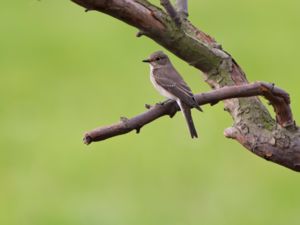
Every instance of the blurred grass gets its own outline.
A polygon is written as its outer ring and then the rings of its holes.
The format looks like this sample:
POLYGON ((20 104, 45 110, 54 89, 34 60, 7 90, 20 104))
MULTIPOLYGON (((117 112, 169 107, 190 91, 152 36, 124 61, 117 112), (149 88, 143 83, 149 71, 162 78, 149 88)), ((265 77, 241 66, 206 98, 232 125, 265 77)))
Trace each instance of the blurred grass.
MULTIPOLYGON (((0 45, 0 125, 0 224, 11 225, 65 224, 145 225, 248 224, 299 224, 299 185, 298 174, 276 165, 267 162, 245 151, 238 143, 223 138, 223 130, 233 122, 223 110, 222 104, 212 107, 206 106, 202 114, 195 112, 194 116, 200 136, 199 140, 190 140, 182 115, 178 115, 172 120, 164 118, 145 127, 139 135, 129 134, 86 147, 81 142, 83 132, 97 126, 113 123, 121 116, 132 116, 143 111, 143 103, 153 103, 162 99, 151 86, 148 75, 149 69, 139 61, 161 47, 146 38, 135 39, 136 30, 110 17, 96 12, 84 13, 83 9, 67 1, 27 0, 19 2, 5 1, 0 9, 1 40, 0 45)), ((246 0, 210 1, 190 1, 190 19, 199 27, 216 38, 236 59, 245 70, 250 81, 260 80, 273 82, 291 93, 295 117, 299 121, 300 111, 296 104, 300 99, 297 69, 300 48, 297 42, 300 38, 299 1, 246 0)), ((195 92, 209 90, 197 71, 171 55, 172 60, 195 92)))

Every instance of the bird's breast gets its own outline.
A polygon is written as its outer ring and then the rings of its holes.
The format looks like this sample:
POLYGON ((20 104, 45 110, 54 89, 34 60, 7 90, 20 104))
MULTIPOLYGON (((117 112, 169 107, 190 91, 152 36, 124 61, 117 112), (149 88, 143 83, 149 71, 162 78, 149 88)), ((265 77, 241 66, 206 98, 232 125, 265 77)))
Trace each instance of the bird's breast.
POLYGON ((173 100, 177 100, 177 98, 165 89, 160 85, 157 82, 155 78, 153 72, 154 74, 154 71, 153 66, 150 66, 150 79, 153 85, 158 92, 163 96, 173 100))

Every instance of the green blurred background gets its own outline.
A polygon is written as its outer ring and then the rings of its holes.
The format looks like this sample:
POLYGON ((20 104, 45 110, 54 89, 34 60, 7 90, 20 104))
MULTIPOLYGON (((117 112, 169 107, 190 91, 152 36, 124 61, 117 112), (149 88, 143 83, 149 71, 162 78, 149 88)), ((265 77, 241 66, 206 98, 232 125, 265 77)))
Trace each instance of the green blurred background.
MULTIPOLYGON (((20 1, 3 1, 0 10, 0 100, 0 225, 51 225, 55 224, 70 225, 196 225, 200 224, 223 225, 299 224, 300 218, 299 194, 300 182, 298 174, 282 167, 265 161, 250 153, 236 142, 223 137, 223 130, 233 124, 230 116, 224 112, 222 103, 214 107, 204 106, 205 113, 194 112, 194 117, 200 137, 197 141, 190 139, 184 120, 179 113, 174 119, 163 118, 143 128, 140 136, 132 133, 88 146, 82 144, 82 134, 87 130, 118 121, 120 116, 133 116, 145 110, 143 105, 163 100, 153 88, 149 80, 149 68, 140 61, 150 54, 162 48, 145 37, 138 39, 134 36, 137 30, 103 14, 95 12, 84 13, 84 9, 68 1, 54 0, 24 0, 20 1)), ((190 18, 194 24, 213 36, 234 56, 246 72, 250 81, 260 80, 273 82, 286 90, 291 94, 295 119, 299 121, 300 110, 296 103, 300 101, 298 64, 300 56, 300 47, 298 43, 300 38, 300 2, 296 0, 226 0, 190 0, 190 18)), ((172 60, 195 92, 210 90, 204 82, 200 72, 171 55, 172 60)))

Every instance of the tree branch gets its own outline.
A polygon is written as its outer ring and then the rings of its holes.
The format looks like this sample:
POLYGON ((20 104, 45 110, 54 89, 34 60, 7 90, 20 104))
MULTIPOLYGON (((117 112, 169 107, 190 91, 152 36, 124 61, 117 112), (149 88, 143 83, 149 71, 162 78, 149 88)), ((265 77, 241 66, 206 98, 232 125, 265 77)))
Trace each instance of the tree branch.
MULTIPOLYGON (((286 92, 272 84, 261 82, 255 82, 257 83, 245 85, 225 87, 205 93, 195 95, 195 99, 199 105, 210 104, 215 104, 223 100, 233 98, 257 96, 258 95, 264 96, 270 103, 273 106, 276 113, 276 118, 280 121, 286 121, 283 123, 293 125, 293 119, 290 107, 290 100, 289 96, 286 92)), ((172 118, 176 113, 176 112, 180 110, 175 101, 167 101, 163 104, 157 104, 153 107, 146 105, 149 110, 130 119, 122 117, 119 123, 108 126, 98 128, 85 134, 84 140, 85 144, 89 144, 93 142, 101 141, 109 138, 128 133, 135 130, 139 133, 140 129, 147 124, 163 116, 167 115, 172 118)))
POLYGON ((135 27, 145 35, 149 37, 191 65, 207 73, 214 73, 227 54, 217 50, 215 47, 219 45, 210 36, 199 30, 198 30, 187 21, 182 21, 181 29, 174 29, 173 23, 169 21, 169 16, 164 11, 145 0, 70 0, 80 5, 86 9, 95 10, 105 13, 121 20, 135 27))
MULTIPOLYGON (((180 24, 181 25, 180 15, 177 12, 169 0, 160 0, 161 5, 165 8, 166 12, 168 13, 171 18, 179 28, 180 24)), ((182 5, 183 4, 178 5, 181 7, 182 5)))
MULTIPOLYGON (((187 20, 181 20, 180 28, 170 21, 170 16, 160 9, 146 0, 71 0, 89 10, 96 10, 110 15, 135 27, 140 31, 138 36, 143 35, 147 36, 176 55, 180 58, 204 73, 205 81, 215 90, 221 89, 227 86, 247 86, 248 82, 244 72, 232 57, 225 51, 220 46, 215 40, 194 26, 187 20)), ((234 121, 233 127, 229 128, 225 130, 225 135, 236 140, 253 153, 261 157, 294 170, 300 171, 300 132, 294 122, 292 117, 291 110, 287 110, 289 103, 288 97, 283 97, 285 94, 279 96, 275 94, 270 87, 264 85, 260 85, 260 90, 263 94, 272 104, 275 109, 276 115, 276 121, 272 119, 271 115, 262 103, 257 97, 237 98, 231 98, 224 101, 225 108, 230 114, 234 121)), ((129 132, 132 127, 139 129, 144 124, 138 123, 134 126, 129 122, 132 120, 123 120, 124 122, 112 127, 116 130, 120 130, 124 133, 129 132), (125 123, 127 128, 124 130, 125 123)), ((158 118, 162 113, 154 107, 146 112, 149 119, 145 124, 151 122, 154 118, 158 118)), ((95 141, 94 137, 87 135, 87 142, 95 141)), ((139 115, 135 121, 140 122, 142 115, 139 115)), ((161 109, 167 110, 169 103, 161 109)), ((239 95, 231 97, 241 97, 240 93, 239 95)), ((106 132, 106 138, 110 137, 106 132)), ((108 127, 107 130, 113 130, 108 127)))
POLYGON ((183 16, 185 18, 189 17, 188 16, 188 0, 176 0, 176 6, 177 10, 181 16, 183 16))

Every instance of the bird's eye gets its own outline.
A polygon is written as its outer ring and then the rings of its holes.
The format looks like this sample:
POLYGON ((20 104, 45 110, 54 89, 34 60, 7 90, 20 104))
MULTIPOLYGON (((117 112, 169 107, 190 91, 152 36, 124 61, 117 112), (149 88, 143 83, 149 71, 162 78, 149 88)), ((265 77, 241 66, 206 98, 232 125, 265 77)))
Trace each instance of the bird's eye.
POLYGON ((156 60, 159 61, 160 59, 160 57, 157 57, 156 60))

